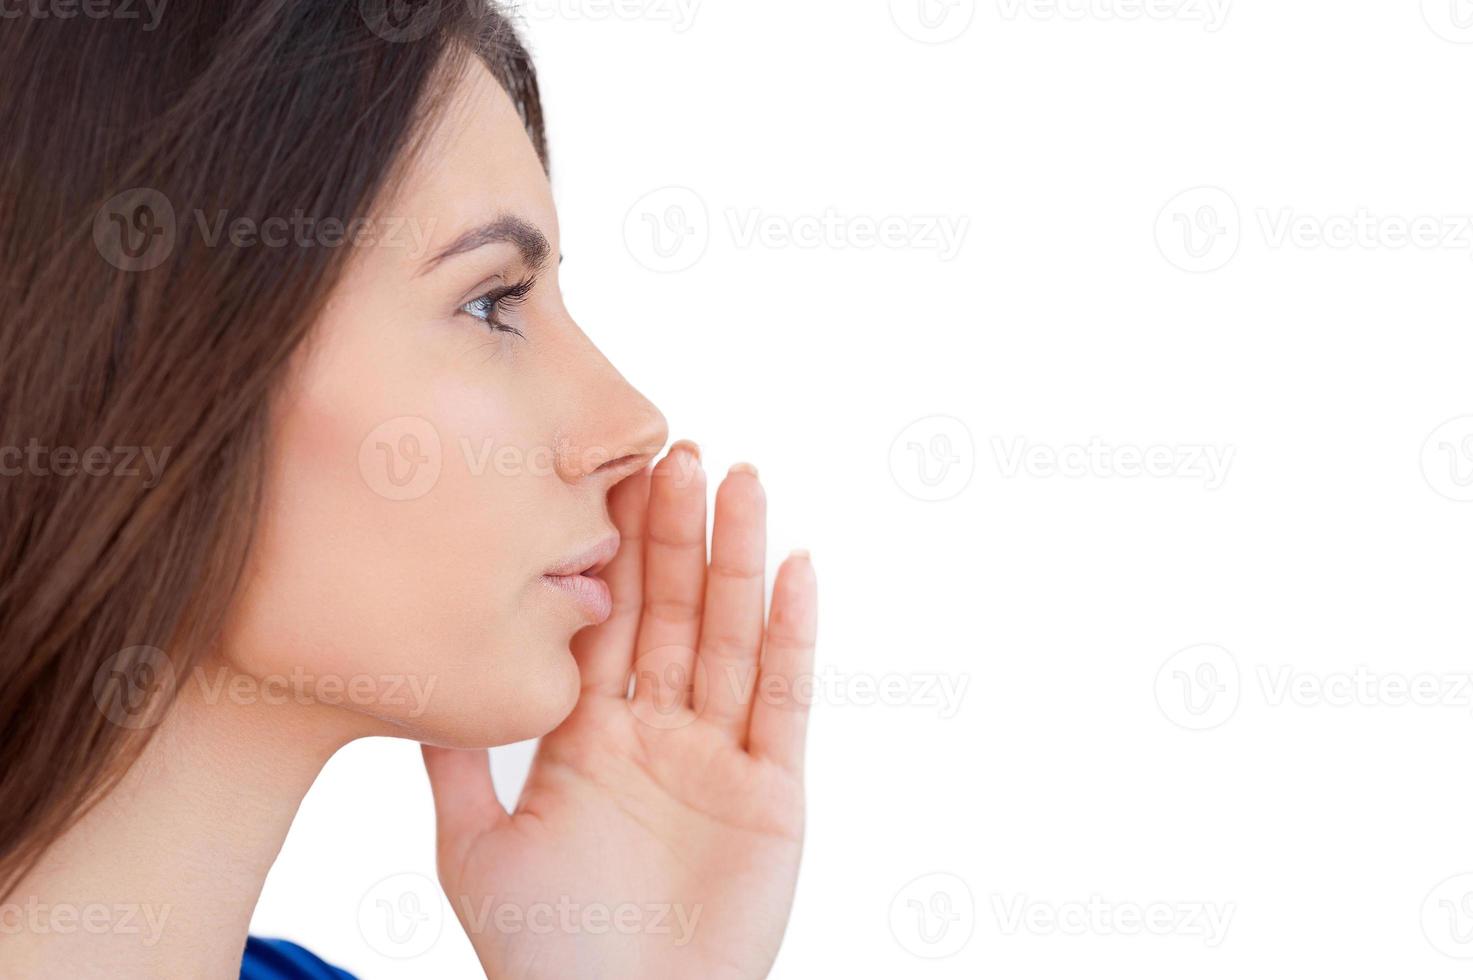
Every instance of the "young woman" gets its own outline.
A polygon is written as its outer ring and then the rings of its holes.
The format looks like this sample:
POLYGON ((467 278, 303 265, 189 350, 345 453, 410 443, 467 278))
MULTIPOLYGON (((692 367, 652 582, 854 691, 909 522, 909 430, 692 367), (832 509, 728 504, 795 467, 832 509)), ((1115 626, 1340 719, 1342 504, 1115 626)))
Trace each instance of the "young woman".
POLYGON ((800 552, 781 565, 764 615, 764 495, 754 468, 735 466, 716 490, 709 559, 705 543, 707 485, 696 446, 682 441, 654 462, 667 437, 664 419, 600 354, 560 301, 558 235, 534 71, 506 20, 476 1, 173 0, 162 8, 87 3, 69 17, 35 4, 0 24, 0 250, 0 720, 0 975, 22 977, 230 977, 246 975, 341 975, 296 948, 246 940, 252 908, 302 797, 334 751, 363 735, 396 735, 422 741, 437 812, 440 879, 489 977, 759 977, 771 967, 789 914, 802 841, 803 677, 810 669, 816 614, 814 571, 800 552), (695 924, 684 941, 652 929, 505 929, 505 919, 466 915, 489 896, 518 908, 563 898, 588 906, 679 906, 695 924), (497 803, 485 747, 544 735, 516 812, 497 803), (156 933, 121 926, 120 910, 166 911, 156 933))

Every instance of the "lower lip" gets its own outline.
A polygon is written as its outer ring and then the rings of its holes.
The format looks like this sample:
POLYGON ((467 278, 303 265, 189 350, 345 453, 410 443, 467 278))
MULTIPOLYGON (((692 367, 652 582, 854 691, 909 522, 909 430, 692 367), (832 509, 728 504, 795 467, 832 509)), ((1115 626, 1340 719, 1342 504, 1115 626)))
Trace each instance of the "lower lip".
POLYGON ((543 575, 543 581, 572 598, 590 619, 595 624, 600 624, 607 620, 612 612, 612 599, 608 585, 601 579, 585 575, 543 575))

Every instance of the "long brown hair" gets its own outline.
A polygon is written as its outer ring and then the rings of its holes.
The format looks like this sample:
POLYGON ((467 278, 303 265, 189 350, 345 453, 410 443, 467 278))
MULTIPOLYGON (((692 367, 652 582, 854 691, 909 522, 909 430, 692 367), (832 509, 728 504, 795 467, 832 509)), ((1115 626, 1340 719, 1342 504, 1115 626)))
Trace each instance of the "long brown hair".
POLYGON ((516 103, 539 154, 546 158, 536 76, 510 22, 484 0, 170 0, 165 4, 85 4, 68 19, 23 15, 0 24, 0 253, 0 721, 0 898, 10 891, 60 833, 116 782, 174 693, 166 680, 214 643, 246 562, 258 504, 270 401, 344 263, 346 249, 288 234, 285 246, 204 234, 195 217, 351 225, 381 203, 463 58, 480 56, 516 103))

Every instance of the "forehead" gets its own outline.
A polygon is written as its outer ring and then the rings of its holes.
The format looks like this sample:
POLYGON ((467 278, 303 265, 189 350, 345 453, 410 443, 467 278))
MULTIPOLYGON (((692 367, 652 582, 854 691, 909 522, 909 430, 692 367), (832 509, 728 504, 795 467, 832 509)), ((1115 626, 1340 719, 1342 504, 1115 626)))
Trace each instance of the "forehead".
POLYGON ((479 58, 468 58, 420 146, 397 181, 389 213, 418 220, 426 230, 432 255, 455 240, 463 231, 502 214, 517 215, 539 228, 549 240, 556 242, 556 217, 546 173, 512 100, 479 58))

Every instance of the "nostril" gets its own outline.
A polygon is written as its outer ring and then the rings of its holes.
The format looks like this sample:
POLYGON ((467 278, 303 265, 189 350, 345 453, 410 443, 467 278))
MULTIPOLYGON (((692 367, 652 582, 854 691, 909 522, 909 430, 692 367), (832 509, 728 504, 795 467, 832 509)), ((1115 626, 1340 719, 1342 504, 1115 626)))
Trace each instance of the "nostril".
POLYGON ((631 453, 610 460, 600 465, 594 472, 598 474, 617 472, 622 475, 626 475, 638 469, 648 457, 646 454, 631 453))

